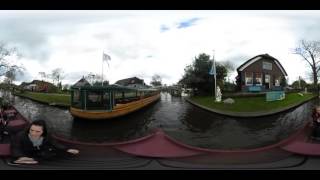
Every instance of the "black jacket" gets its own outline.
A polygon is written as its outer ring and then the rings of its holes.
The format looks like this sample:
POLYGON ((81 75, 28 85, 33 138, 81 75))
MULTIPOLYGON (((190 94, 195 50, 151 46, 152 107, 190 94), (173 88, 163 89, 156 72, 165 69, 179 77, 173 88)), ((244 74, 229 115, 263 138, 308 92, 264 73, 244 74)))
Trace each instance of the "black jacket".
POLYGON ((31 141, 28 136, 28 133, 25 131, 19 133, 14 137, 12 141, 11 148, 12 156, 15 157, 21 157, 25 156, 30 157, 42 157, 48 155, 48 153, 54 152, 57 150, 61 150, 66 151, 67 149, 66 147, 60 144, 59 144, 54 140, 50 136, 44 137, 42 145, 39 146, 39 148, 33 146, 32 142, 31 141))

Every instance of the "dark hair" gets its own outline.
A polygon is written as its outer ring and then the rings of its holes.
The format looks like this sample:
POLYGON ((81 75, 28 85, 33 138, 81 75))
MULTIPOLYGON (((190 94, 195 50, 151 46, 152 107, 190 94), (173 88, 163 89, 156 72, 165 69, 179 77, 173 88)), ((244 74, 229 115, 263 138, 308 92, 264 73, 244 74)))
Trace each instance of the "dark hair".
POLYGON ((319 118, 320 114, 317 113, 317 110, 318 106, 314 107, 312 114, 312 115, 313 120, 317 120, 315 119, 319 118))
POLYGON ((32 122, 31 123, 28 128, 27 131, 28 134, 32 125, 41 126, 43 130, 42 136, 45 137, 46 137, 48 133, 47 131, 46 122, 43 120, 36 120, 32 122))

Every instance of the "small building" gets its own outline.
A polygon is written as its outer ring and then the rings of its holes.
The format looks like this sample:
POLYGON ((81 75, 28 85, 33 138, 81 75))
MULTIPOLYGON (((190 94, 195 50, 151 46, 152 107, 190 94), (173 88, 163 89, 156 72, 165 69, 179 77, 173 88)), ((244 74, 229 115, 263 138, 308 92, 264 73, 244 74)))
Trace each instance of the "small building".
POLYGON ((78 88, 78 87, 87 86, 91 86, 91 84, 83 77, 73 85, 73 87, 78 88))
POLYGON ((250 59, 237 68, 238 75, 236 78, 237 80, 237 84, 242 91, 249 92, 271 91, 278 90, 283 90, 285 83, 282 83, 285 81, 287 74, 285 70, 281 64, 277 59, 273 57, 268 54, 262 54, 254 57, 250 59))
POLYGON ((25 86, 24 87, 25 90, 35 91, 37 86, 36 84, 30 84, 25 86))
POLYGON ((131 77, 133 78, 128 78, 120 80, 118 80, 115 84, 128 87, 139 88, 143 88, 150 87, 145 85, 147 84, 145 84, 143 79, 140 79, 136 77, 131 77))
POLYGON ((19 85, 19 87, 25 90, 33 91, 38 92, 57 92, 57 87, 51 83, 43 81, 37 80, 33 80, 33 81, 29 83, 25 82, 21 83, 21 85, 19 85))

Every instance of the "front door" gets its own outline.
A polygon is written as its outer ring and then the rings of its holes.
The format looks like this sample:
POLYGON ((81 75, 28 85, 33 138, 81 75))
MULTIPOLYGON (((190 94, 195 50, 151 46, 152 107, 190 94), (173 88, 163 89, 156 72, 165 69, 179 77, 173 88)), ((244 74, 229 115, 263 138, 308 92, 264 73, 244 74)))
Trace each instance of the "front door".
POLYGON ((267 74, 265 76, 265 89, 270 89, 270 76, 271 75, 267 74))

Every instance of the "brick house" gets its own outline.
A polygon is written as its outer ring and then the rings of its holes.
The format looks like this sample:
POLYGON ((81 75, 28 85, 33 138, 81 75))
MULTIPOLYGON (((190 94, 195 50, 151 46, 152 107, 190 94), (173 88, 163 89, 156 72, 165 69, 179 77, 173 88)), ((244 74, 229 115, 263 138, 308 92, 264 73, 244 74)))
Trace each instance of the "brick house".
POLYGON ((236 77, 237 81, 237 84, 241 90, 241 91, 246 92, 254 92, 279 90, 283 90, 284 82, 286 78, 287 74, 285 70, 281 64, 277 59, 273 57, 268 54, 262 54, 254 57, 248 60, 237 68, 238 76, 236 77))

